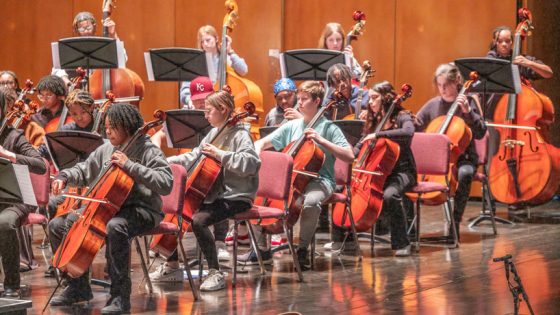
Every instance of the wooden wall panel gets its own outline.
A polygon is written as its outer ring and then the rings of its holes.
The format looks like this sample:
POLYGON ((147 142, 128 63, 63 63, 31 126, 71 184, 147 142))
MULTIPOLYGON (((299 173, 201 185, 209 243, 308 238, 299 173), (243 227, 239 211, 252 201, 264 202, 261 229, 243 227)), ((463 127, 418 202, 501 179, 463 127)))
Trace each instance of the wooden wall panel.
POLYGON ((427 101, 438 93, 433 83, 433 74, 439 64, 449 62, 459 58, 482 56, 486 55, 491 38, 492 29, 500 25, 514 25, 515 21, 516 4, 514 0, 500 1, 450 1, 428 0, 397 0, 396 21, 395 83, 408 82, 414 87, 413 97, 408 101, 407 107, 416 111, 427 101))

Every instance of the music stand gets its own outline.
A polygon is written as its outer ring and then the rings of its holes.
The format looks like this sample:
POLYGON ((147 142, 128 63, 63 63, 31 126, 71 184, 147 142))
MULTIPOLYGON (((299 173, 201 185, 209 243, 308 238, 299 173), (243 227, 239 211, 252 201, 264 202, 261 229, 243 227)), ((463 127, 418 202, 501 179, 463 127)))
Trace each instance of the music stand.
POLYGON ((278 129, 278 126, 267 126, 259 128, 259 133, 260 139, 261 139, 267 136, 277 129, 278 129))
POLYGON ((280 62, 281 74, 283 78, 289 78, 293 80, 307 80, 326 81, 327 73, 328 70, 332 65, 340 63, 350 65, 350 59, 348 55, 343 53, 344 52, 322 49, 302 49, 300 50, 292 50, 281 53, 279 58, 280 62))
POLYGON ((174 81, 178 82, 178 90, 180 95, 181 82, 186 81, 190 81, 199 76, 209 76, 209 67, 205 52, 199 49, 181 48, 160 48, 158 49, 149 49, 149 51, 144 53, 145 62, 149 81, 174 81))
POLYGON ((0 204, 25 204, 30 206, 37 207, 37 203, 30 177, 28 167, 25 165, 14 164, 10 161, 4 158, 0 158, 0 204))
POLYGON ((359 120, 337 120, 332 122, 339 127, 342 131, 348 142, 354 147, 362 137, 363 128, 364 128, 365 121, 359 120))
POLYGON ((510 61, 492 58, 479 57, 477 58, 463 58, 455 60, 455 64, 458 68, 464 78, 468 79, 471 71, 476 71, 482 84, 472 87, 469 92, 481 92, 483 97, 482 102, 484 109, 483 118, 486 118, 487 106, 485 97, 487 93, 505 93, 516 94, 521 91, 521 85, 518 65, 513 65, 510 61))
MULTIPOLYGON (((81 66, 88 74, 90 69, 99 69, 124 68, 125 60, 123 50, 123 43, 115 39, 103 37, 93 37, 87 36, 85 37, 79 37, 65 38, 51 44, 53 63, 53 67, 57 69, 75 69, 81 66)), ((88 91, 89 89, 89 80, 88 82, 88 91)))
POLYGON ((165 124, 167 132, 168 145, 170 143, 172 148, 194 148, 198 146, 204 137, 212 128, 212 127, 207 120, 204 115, 205 112, 201 110, 170 110, 166 112, 166 120, 165 124))
POLYGON ((45 143, 54 165, 57 170, 69 168, 81 161, 83 161, 96 149, 104 143, 102 137, 96 134, 82 131, 57 131, 45 134, 45 143))

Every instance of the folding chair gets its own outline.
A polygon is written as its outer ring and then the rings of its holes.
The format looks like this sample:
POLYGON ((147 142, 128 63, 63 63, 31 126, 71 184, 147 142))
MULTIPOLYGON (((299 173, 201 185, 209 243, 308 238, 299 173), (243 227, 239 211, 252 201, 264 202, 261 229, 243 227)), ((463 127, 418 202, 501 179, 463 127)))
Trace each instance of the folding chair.
POLYGON ((497 235, 496 222, 497 221, 501 223, 514 225, 514 223, 506 219, 495 217, 496 208, 494 199, 489 189, 488 178, 488 144, 489 134, 488 131, 482 139, 475 139, 475 146, 478 157, 478 166, 482 168, 482 172, 475 173, 473 180, 481 182, 482 186, 482 202, 480 214, 476 217, 470 218, 469 221, 473 221, 467 226, 471 228, 486 220, 490 220, 492 225, 494 235, 497 235))
MULTIPOLYGON (((180 230, 179 226, 182 226, 182 212, 184 200, 184 194, 187 175, 185 168, 182 165, 172 164, 171 168, 173 175, 173 187, 170 194, 162 197, 163 204, 162 209, 165 214, 174 214, 178 216, 178 223, 176 224, 169 222, 162 222, 156 227, 150 231, 138 236, 147 236, 159 234, 173 234, 177 235, 178 249, 183 258, 185 268, 193 296, 196 301, 200 298, 198 288, 194 283, 194 281, 190 271, 188 258, 181 241, 180 230)), ((137 236, 134 239, 137 251, 140 257, 142 269, 146 280, 148 284, 149 293, 152 294, 153 290, 151 281, 149 277, 148 269, 137 236)))
POLYGON ((234 223, 233 274, 232 286, 235 287, 236 283, 237 269, 237 244, 238 226, 242 221, 246 221, 251 241, 252 247, 257 255, 262 276, 266 273, 260 252, 259 252, 256 239, 251 225, 250 220, 259 221, 263 219, 279 219, 282 223, 284 232, 288 237, 288 244, 298 275, 299 281, 303 281, 303 275, 293 245, 291 231, 287 226, 286 220, 289 209, 288 206, 288 200, 290 196, 290 191, 293 166, 293 161, 292 157, 284 153, 271 151, 263 151, 260 156, 261 160, 261 166, 259 172, 259 185, 257 195, 266 199, 284 200, 284 209, 255 205, 249 210, 236 214, 233 219, 234 223))
MULTIPOLYGON (((450 192, 448 175, 449 171, 450 147, 450 141, 446 135, 431 133, 415 133, 412 142, 411 147, 416 164, 417 172, 421 179, 425 175, 444 175, 446 184, 442 184, 437 182, 419 181, 410 191, 406 193, 412 200, 416 200, 415 215, 409 229, 410 232, 414 225, 416 229, 415 242, 416 249, 419 250, 420 242, 420 226, 422 194, 432 192, 442 192, 446 194, 446 200, 444 203, 444 210, 446 219, 451 226, 453 242, 449 248, 454 248, 458 246, 458 238, 453 216, 452 211, 452 205, 449 194, 450 192)), ((427 237, 423 240, 430 240, 427 237)))

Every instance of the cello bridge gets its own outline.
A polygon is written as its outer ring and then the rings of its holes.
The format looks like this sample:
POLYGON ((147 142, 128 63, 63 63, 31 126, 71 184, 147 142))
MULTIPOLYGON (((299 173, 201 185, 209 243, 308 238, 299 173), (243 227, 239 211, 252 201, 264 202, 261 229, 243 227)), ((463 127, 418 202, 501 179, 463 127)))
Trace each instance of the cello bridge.
POLYGON ((514 148, 516 145, 520 146, 524 146, 525 144, 525 142, 520 140, 515 140, 507 139, 509 140, 505 140, 501 143, 506 147, 510 148, 514 148))

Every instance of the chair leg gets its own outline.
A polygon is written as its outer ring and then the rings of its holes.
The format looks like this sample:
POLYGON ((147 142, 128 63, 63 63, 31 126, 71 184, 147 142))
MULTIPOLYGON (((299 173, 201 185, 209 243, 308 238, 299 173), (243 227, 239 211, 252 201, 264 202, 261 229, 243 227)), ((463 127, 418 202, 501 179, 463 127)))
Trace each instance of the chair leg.
POLYGON ((370 248, 372 255, 374 251, 375 238, 374 237, 376 230, 376 224, 378 223, 374 223, 372 226, 371 230, 370 241, 370 248))
MULTIPOLYGON (((292 237, 288 237, 288 244, 290 251, 292 255, 293 262, 298 274, 298 278, 300 282, 304 281, 302 272, 301 267, 299 264, 298 258, 293 245, 293 239, 292 237)), ((282 220, 284 232, 288 235, 288 233, 289 229, 287 228, 286 221, 282 220)))
POLYGON ((238 228, 239 222, 236 220, 234 220, 234 228, 233 249, 233 267, 232 265, 233 270, 232 283, 232 287, 234 288, 236 287, 237 269, 237 263, 238 245, 237 240, 238 242, 238 228))
POLYGON ((148 287, 148 291, 150 295, 153 293, 153 289, 151 281, 146 264, 141 248, 141 246, 138 240, 138 237, 135 237, 134 239, 137 252, 140 258, 141 265, 144 275, 144 279, 145 277, 148 287))
POLYGON ((261 272, 261 276, 266 274, 266 270, 263 263, 259 248, 258 247, 257 241, 255 237, 254 231, 249 221, 246 221, 251 243, 252 246, 255 251, 259 264, 261 272))
POLYGON ((146 256, 146 261, 148 266, 151 266, 150 260, 150 256, 149 251, 150 251, 149 246, 148 239, 147 241, 147 236, 143 236, 142 238, 143 240, 146 256))
POLYGON ((202 283, 203 267, 203 257, 202 252, 197 242, 197 253, 199 265, 199 281, 200 285, 202 283))
POLYGON ((419 193, 416 203, 416 218, 415 216, 416 222, 416 247, 417 252, 419 252, 420 248, 420 221, 421 205, 420 207, 421 200, 421 196, 419 193))
POLYGON ((358 235, 356 229, 355 223, 352 212, 351 213, 350 205, 351 204, 347 203, 345 208, 348 214, 349 220, 350 218, 351 228, 352 232, 354 236, 354 241, 356 248, 359 252, 359 261, 363 260, 362 259, 362 257, 360 245, 358 239, 358 235))
POLYGON ((315 266, 315 259, 316 241, 316 237, 317 236, 313 235, 310 246, 310 256, 311 270, 314 270, 315 266))
POLYGON ((451 227, 453 242, 453 244, 451 248, 455 248, 458 247, 459 243, 458 238, 458 232, 456 229, 455 221, 454 216, 451 210, 452 208, 452 203, 449 197, 444 205, 446 215, 449 219, 449 220, 451 227))
MULTIPOLYGON (((194 300, 197 301, 201 298, 199 292, 198 287, 195 283, 191 273, 189 261, 188 257, 185 252, 184 247, 181 241, 180 234, 178 234, 178 249, 179 249, 182 256, 185 270, 187 274, 188 280, 190 285, 194 300)), ((199 278, 201 278, 203 274, 199 274, 199 278)))

